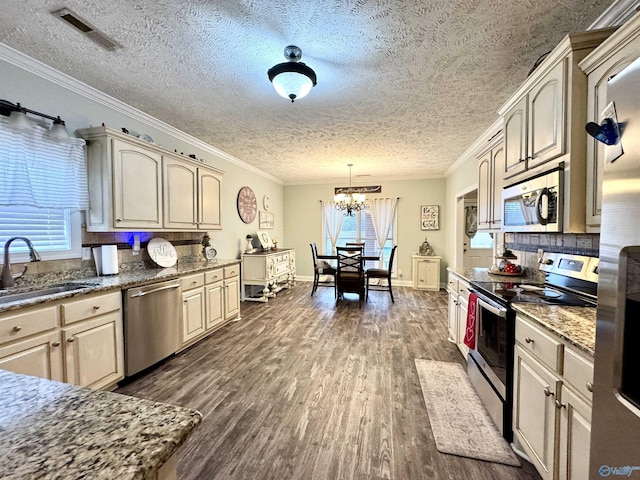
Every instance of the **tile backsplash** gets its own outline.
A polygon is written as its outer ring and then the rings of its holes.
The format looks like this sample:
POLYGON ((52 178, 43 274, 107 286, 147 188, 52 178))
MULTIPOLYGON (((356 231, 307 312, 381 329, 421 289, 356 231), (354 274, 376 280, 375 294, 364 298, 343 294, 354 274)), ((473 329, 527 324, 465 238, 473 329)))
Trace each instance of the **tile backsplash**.
POLYGON ((524 266, 537 270, 538 268, 538 249, 542 249, 547 252, 564 253, 597 257, 599 256, 599 248, 600 234, 578 234, 544 233, 539 234, 529 233, 504 233, 504 243, 505 247, 513 251, 519 259, 519 263, 524 266))

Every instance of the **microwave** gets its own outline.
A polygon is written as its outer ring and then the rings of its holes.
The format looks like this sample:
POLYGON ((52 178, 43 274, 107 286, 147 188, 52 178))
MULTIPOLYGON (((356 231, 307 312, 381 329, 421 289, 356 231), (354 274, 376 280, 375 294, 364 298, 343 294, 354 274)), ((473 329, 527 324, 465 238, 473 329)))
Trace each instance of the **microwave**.
POLYGON ((561 232, 563 223, 562 213, 563 199, 563 171, 561 168, 546 172, 532 178, 510 186, 505 187, 502 193, 502 207, 503 223, 502 230, 508 232, 561 232))

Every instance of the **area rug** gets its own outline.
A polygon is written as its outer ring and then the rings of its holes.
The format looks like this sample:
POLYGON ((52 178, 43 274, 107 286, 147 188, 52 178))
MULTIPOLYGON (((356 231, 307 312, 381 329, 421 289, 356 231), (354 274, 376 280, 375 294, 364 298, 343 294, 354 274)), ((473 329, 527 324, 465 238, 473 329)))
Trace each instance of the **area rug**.
POLYGON ((494 424, 470 382, 463 366, 455 363, 415 359, 416 366, 430 422, 437 448, 440 452, 514 466, 521 466, 519 460, 494 424))

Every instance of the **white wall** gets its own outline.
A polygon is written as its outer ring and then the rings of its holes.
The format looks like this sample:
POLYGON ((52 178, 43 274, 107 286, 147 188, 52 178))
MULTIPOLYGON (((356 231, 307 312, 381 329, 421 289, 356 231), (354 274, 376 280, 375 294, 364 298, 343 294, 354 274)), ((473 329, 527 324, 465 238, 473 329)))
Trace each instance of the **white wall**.
MULTIPOLYGON (((434 250, 434 255, 443 256, 442 275, 445 273, 447 252, 446 241, 448 226, 447 219, 446 182, 444 178, 399 181, 382 181, 368 180, 366 185, 382 185, 382 193, 367 195, 371 198, 382 197, 399 197, 398 206, 398 230, 397 234, 398 248, 396 255, 397 268, 402 272, 402 276, 397 283, 411 282, 412 254, 416 254, 426 235, 434 250), (440 205, 440 230, 422 231, 420 227, 420 205, 440 205)), ((322 218, 320 200, 329 200, 333 198, 334 185, 325 184, 317 185, 284 185, 284 219, 286 235, 286 242, 281 245, 297 249, 297 273, 301 276, 313 276, 313 269, 309 244, 313 242, 322 243, 322 218)))
POLYGON ((219 232, 210 232, 213 246, 217 249, 219 258, 237 258, 244 247, 246 234, 254 232, 258 229, 258 215, 253 223, 247 225, 240 220, 236 208, 237 193, 242 186, 250 186, 258 198, 258 209, 262 210, 262 198, 267 193, 271 199, 271 210, 275 215, 275 229, 271 231, 272 235, 284 241, 283 202, 283 189, 280 181, 249 166, 222 154, 216 154, 214 148, 206 148, 206 145, 192 146, 200 141, 188 142, 189 138, 184 134, 173 134, 172 127, 163 128, 160 122, 152 118, 145 121, 146 115, 127 106, 111 100, 100 101, 100 93, 79 83, 77 92, 0 59, 0 97, 13 103, 19 102, 26 108, 55 116, 59 115, 66 123, 70 133, 77 129, 104 124, 115 129, 125 128, 150 135, 158 144, 170 150, 191 154, 224 171, 221 195, 223 231, 219 232), (87 98, 85 91, 96 92, 87 98))

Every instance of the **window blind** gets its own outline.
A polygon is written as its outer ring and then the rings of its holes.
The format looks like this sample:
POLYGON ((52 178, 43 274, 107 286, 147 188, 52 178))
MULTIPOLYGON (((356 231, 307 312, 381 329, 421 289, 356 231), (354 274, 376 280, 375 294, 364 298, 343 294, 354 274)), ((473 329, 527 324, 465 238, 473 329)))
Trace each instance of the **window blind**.
POLYGON ((84 140, 76 138, 62 139, 51 137, 48 129, 36 123, 31 128, 23 129, 9 127, 8 117, 0 116, 0 205, 24 205, 42 208, 70 209, 79 210, 87 209, 89 205, 86 165, 84 150, 84 140))
MULTIPOLYGON (((66 251, 71 250, 70 219, 70 211, 61 209, 45 209, 23 206, 12 206, 10 207, 0 207, 0 245, 4 245, 9 238, 16 236, 24 236, 30 239, 39 253, 57 251, 66 251)), ((11 253, 25 253, 29 250, 24 242, 17 241, 11 244, 11 253)))

